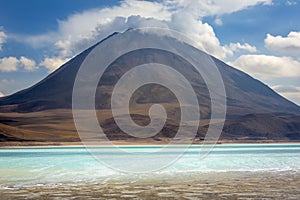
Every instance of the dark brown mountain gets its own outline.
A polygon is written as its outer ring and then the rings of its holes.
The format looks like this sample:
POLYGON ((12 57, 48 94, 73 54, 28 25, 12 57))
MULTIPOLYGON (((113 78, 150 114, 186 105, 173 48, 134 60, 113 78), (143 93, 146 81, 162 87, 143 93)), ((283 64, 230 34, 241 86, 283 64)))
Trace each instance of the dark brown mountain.
MULTIPOLYGON (((109 39, 109 41, 116 42, 121 38, 127 40, 127 32, 114 34, 78 55, 40 82, 29 88, 8 96, 0 98, 0 141, 75 141, 79 140, 72 118, 72 91, 75 78, 81 64, 91 50, 109 39)), ((213 57, 212 58, 222 76, 225 87, 227 99, 227 116, 221 139, 236 140, 300 140, 300 107, 279 95, 263 83, 213 57)), ((148 48, 128 53, 120 57, 109 66, 100 80, 98 86, 95 99, 99 122, 108 137, 113 140, 128 139, 134 139, 120 130, 113 119, 110 109, 111 92, 121 76, 135 66, 155 61, 162 64, 173 67, 188 79, 196 93, 201 111, 201 120, 197 137, 204 138, 211 114, 210 95, 203 79, 186 60, 167 51, 148 48)), ((165 106, 168 114, 168 119, 163 130, 152 139, 157 140, 175 137, 180 118, 180 107, 174 94, 163 86, 152 84, 143 86, 132 95, 130 106, 132 117, 137 124, 144 125, 149 124, 148 109, 154 103, 159 103, 165 106)), ((187 50, 196 51, 192 46, 170 38, 162 40, 175 48, 183 48, 187 50)), ((135 32, 135 42, 142 41, 143 35, 135 32)), ((199 54, 205 54, 198 50, 199 54)), ((167 79, 172 77, 165 75, 167 79)))

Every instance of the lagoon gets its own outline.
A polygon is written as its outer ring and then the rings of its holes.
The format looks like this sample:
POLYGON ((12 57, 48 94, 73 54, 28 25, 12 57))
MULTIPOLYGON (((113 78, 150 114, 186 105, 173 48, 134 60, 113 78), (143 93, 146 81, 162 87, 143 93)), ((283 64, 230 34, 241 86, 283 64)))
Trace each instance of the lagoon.
MULTIPOLYGON (((157 171, 145 173, 126 173, 107 167, 88 152, 84 146, 29 147, 23 148, 0 148, 0 192, 6 195, 27 195, 33 191, 45 196, 45 187, 51 196, 52 192, 59 192, 55 195, 67 195, 63 193, 69 190, 69 196, 75 196, 77 190, 83 190, 88 194, 93 194, 102 190, 101 195, 105 195, 107 189, 113 190, 108 193, 114 193, 122 195, 121 191, 135 191, 135 197, 147 197, 147 193, 142 192, 146 184, 149 188, 157 186, 151 194, 159 198, 165 193, 166 197, 172 193, 179 195, 196 192, 201 195, 198 190, 208 186, 212 193, 217 192, 226 194, 225 188, 229 187, 227 193, 232 194, 233 189, 237 189, 236 185, 246 184, 245 189, 251 196, 250 182, 254 188, 253 195, 258 195, 259 185, 270 185, 269 189, 262 190, 261 194, 268 194, 271 187, 275 191, 277 186, 283 190, 277 189, 277 195, 283 195, 288 191, 287 186, 293 192, 290 197, 300 197, 298 185, 300 174, 300 144, 228 144, 216 145, 208 155, 199 160, 201 146, 193 145, 176 162, 157 171), (224 188, 217 190, 216 183, 222 184, 224 188), (155 191, 161 187, 166 188, 162 191, 155 191), (180 192, 176 194, 176 189, 181 188, 180 192), (141 191, 134 190, 139 187, 141 191)), ((147 157, 147 153, 156 151, 162 147, 146 145, 142 146, 120 146, 126 153, 118 155, 110 151, 110 146, 96 146, 92 148, 92 152, 121 163, 126 163, 127 152, 136 153, 145 153, 145 159, 152 159, 151 162, 162 162, 164 157, 170 156, 177 151, 181 151, 181 147, 177 146, 157 157, 147 157)), ((236 195, 241 194, 236 190, 236 195)))

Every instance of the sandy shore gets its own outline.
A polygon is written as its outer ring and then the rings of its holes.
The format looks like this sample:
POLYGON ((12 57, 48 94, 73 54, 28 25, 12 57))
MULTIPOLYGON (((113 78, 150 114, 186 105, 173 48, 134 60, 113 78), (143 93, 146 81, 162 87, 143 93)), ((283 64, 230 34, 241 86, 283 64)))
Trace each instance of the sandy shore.
POLYGON ((293 172, 278 172, 274 173, 270 172, 233 172, 229 173, 223 172, 218 173, 194 174, 187 174, 180 176, 175 176, 165 177, 158 179, 139 180, 132 182, 120 182, 108 181, 104 183, 100 183, 71 185, 65 184, 61 185, 43 186, 29 186, 17 188, 0 188, 0 199, 78 199, 300 199, 300 193, 299 187, 300 183, 300 174, 293 172))

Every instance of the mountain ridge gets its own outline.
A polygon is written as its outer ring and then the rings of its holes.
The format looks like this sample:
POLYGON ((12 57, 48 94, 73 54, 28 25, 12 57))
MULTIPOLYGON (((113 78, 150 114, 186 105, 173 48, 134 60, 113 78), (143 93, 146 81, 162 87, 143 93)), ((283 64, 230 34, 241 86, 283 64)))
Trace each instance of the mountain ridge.
MULTIPOLYGON (((227 98, 227 115, 222 137, 227 139, 252 138, 289 140, 300 139, 300 107, 281 96, 269 87, 258 80, 210 55, 221 74, 224 81, 227 98)), ((31 87, 8 96, 0 98, 0 123, 20 129, 35 130, 46 132, 49 127, 58 132, 61 127, 56 130, 54 125, 47 121, 47 116, 40 124, 23 119, 35 113, 46 113, 63 109, 70 110, 72 106, 72 92, 74 81, 80 65, 93 48, 107 40, 117 44, 116 39, 130 39, 127 32, 121 33, 116 32, 94 45, 80 53, 44 79, 31 87), (14 119, 12 113, 24 113, 16 122, 8 122, 2 119, 14 119)), ((205 83, 186 61, 168 52, 152 49, 134 51, 120 57, 108 67, 99 83, 96 95, 96 106, 101 125, 109 132, 109 137, 115 140, 122 139, 128 139, 116 125, 110 111, 110 97, 114 84, 121 76, 133 66, 144 64, 155 60, 161 63, 172 67, 190 79, 196 92, 201 110, 201 120, 207 121, 211 113, 210 96, 205 83)), ((156 85, 152 87, 144 87, 134 94, 130 106, 136 121, 142 124, 149 120, 147 111, 152 104, 160 102, 168 108, 168 121, 165 129, 153 139, 171 137, 178 127, 180 108, 173 95, 165 88, 156 85)), ((71 140, 78 138, 74 124, 71 123, 72 119, 71 113, 65 115, 57 111, 57 116, 51 115, 51 119, 61 118, 63 122, 58 122, 54 120, 56 124, 68 121, 68 134, 73 134, 71 140)), ((176 48, 192 49, 190 45, 169 39, 167 41, 176 48)), ((200 125, 198 137, 204 137, 207 130, 208 121, 200 125)), ((65 137, 57 136, 59 141, 66 141, 65 137)), ((136 34, 137 41, 141 41, 142 36, 136 34)), ((205 53, 197 49, 201 53, 205 53)))

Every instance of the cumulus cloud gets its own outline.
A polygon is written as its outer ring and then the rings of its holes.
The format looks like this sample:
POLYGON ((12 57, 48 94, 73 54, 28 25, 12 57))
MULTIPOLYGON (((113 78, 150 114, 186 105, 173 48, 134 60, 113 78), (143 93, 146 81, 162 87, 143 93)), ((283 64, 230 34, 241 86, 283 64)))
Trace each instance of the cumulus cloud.
MULTIPOLYGON (((274 81, 277 78, 296 78, 300 77, 300 62, 290 57, 282 57, 266 55, 243 55, 239 57, 233 62, 229 62, 228 64, 233 66, 259 79, 263 80, 267 82, 272 81, 274 85, 274 81)), ((271 88, 284 97, 290 100, 299 105, 300 105, 300 88, 292 85, 284 85, 284 83, 279 84, 281 85, 276 85, 271 88)))
POLYGON ((258 4, 271 4, 273 0, 234 0, 230 1, 216 0, 205 1, 173 0, 164 0, 157 2, 130 0, 124 0, 119 5, 107 8, 89 10, 81 13, 77 13, 70 16, 65 20, 58 21, 58 30, 54 33, 45 34, 31 37, 27 41, 33 44, 43 44, 42 39, 49 43, 54 43, 56 48, 59 52, 60 59, 72 56, 76 54, 114 32, 122 32, 129 28, 154 27, 160 27, 169 28, 181 32, 194 40, 199 48, 219 58, 225 58, 233 54, 233 50, 227 46, 222 46, 217 38, 213 29, 209 24, 203 23, 201 19, 206 16, 212 16, 226 14, 245 9, 258 4))
POLYGON ((235 66, 235 67, 240 69, 256 77, 264 80, 277 77, 300 77, 300 62, 290 57, 281 57, 265 55, 243 55, 239 57, 233 62, 229 62, 228 64, 235 66))
POLYGON ((27 58, 23 56, 21 56, 21 58, 19 60, 20 64, 23 66, 26 71, 33 71, 39 68, 37 67, 35 61, 27 58))
POLYGON ((58 57, 52 57, 50 58, 45 58, 40 64, 40 66, 42 66, 46 68, 47 70, 48 68, 48 72, 52 72, 56 70, 58 68, 63 64, 70 60, 69 58, 62 59, 58 57))
POLYGON ((189 13, 177 13, 172 16, 172 17, 169 28, 180 32, 192 39, 195 43, 194 45, 198 48, 215 56, 219 58, 224 58, 231 53, 226 47, 220 45, 219 39, 217 38, 213 29, 213 27, 208 24, 198 20, 193 16, 189 13))
POLYGON ((7 35, 2 31, 0 31, 0 50, 1 52, 3 43, 7 42, 6 41, 7 35))
POLYGON ((42 44, 44 41, 54 43, 57 48, 60 49, 63 55, 73 55, 74 51, 76 52, 83 50, 82 44, 88 42, 84 48, 88 47, 88 45, 95 42, 95 39, 102 39, 108 35, 116 31, 122 31, 129 27, 123 26, 129 16, 142 16, 146 18, 150 18, 153 17, 158 20, 165 20, 170 18, 171 14, 164 5, 164 4, 156 2, 127 0, 122 2, 120 5, 108 8, 94 9, 71 15, 65 20, 59 20, 58 25, 58 29, 56 33, 42 34, 44 35, 31 36, 27 41, 31 44, 42 44), (122 25, 119 20, 117 24, 116 22, 117 18, 126 18, 122 25), (110 32, 107 32, 108 26, 110 26, 110 32), (101 32, 102 27, 104 30, 101 32), (120 27, 115 25, 121 25, 120 27))
POLYGON ((256 47, 251 45, 247 43, 243 44, 237 43, 231 43, 226 47, 228 48, 234 52, 236 52, 242 50, 247 51, 253 53, 257 51, 256 47))
POLYGON ((20 59, 11 56, 9 57, 0 58, 0 71, 5 72, 9 72, 18 71, 18 70, 23 68, 26 71, 32 71, 37 69, 38 67, 36 66, 35 61, 32 60, 23 56, 20 57, 20 59))
POLYGON ((270 50, 275 51, 287 53, 299 53, 300 49, 300 32, 291 32, 286 36, 288 37, 278 36, 274 36, 268 33, 264 41, 265 43, 266 48, 270 50))
POLYGON ((5 57, 0 59, 0 71, 4 72, 8 72, 17 71, 18 67, 19 61, 16 57, 5 57))
POLYGON ((284 97, 291 100, 292 101, 299 105, 300 105, 300 87, 293 86, 289 85, 275 85, 277 86, 273 86, 272 88, 284 97))

